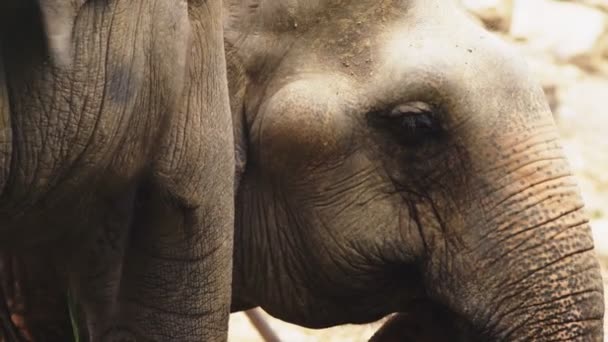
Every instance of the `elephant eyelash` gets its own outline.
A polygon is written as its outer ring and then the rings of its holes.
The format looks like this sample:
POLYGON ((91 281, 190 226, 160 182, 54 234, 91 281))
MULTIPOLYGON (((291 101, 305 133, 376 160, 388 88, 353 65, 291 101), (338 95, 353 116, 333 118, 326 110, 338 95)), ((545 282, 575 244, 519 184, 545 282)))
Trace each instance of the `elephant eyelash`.
POLYGON ((441 137, 443 132, 437 109, 431 105, 423 102, 412 102, 393 107, 387 110, 378 110, 370 111, 367 115, 368 124, 374 128, 388 133, 399 143, 406 146, 416 146, 429 141, 441 137))

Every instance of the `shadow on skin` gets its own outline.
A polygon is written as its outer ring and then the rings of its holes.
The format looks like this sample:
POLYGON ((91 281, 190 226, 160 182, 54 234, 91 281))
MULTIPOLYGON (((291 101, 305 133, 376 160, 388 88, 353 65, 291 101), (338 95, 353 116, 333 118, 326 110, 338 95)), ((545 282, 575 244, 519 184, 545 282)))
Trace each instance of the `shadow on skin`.
POLYGON ((457 317, 452 313, 437 305, 425 302, 419 302, 408 312, 398 313, 390 317, 374 335, 369 342, 441 342, 478 341, 480 339, 475 339, 471 328, 465 321, 457 317))

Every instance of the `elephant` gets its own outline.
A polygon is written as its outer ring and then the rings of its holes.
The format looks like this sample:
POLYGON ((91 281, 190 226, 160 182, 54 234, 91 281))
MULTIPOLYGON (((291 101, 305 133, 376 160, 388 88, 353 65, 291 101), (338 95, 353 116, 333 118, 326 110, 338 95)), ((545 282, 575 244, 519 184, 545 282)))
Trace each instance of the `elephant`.
POLYGON ((71 341, 214 341, 225 340, 230 307, 233 244, 235 181, 233 127, 228 98, 221 0, 103 0, 8 0, 0 5, 0 341, 71 341))
POLYGON ((543 93, 518 53, 476 23, 451 0, 250 0, 225 0, 224 30, 238 182, 235 215, 232 312, 259 306, 278 319, 310 328, 322 328, 343 324, 363 324, 397 313, 375 337, 379 342, 410 328, 410 320, 425 320, 427 309, 439 324, 434 327, 440 332, 449 324, 449 341, 602 341, 603 297, 602 280, 581 195, 561 147, 556 126, 543 93))

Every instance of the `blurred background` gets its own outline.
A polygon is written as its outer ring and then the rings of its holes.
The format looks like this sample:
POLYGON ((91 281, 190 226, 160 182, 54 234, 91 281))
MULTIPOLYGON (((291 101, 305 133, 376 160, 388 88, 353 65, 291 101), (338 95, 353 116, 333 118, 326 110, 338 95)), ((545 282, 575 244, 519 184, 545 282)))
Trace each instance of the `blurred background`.
MULTIPOLYGON (((608 286, 608 110, 608 10, 608 0, 456 0, 471 14, 473 18, 511 44, 525 56, 532 71, 542 85, 561 131, 565 151, 578 178, 594 232, 596 247, 604 272, 604 283, 608 286)), ((344 326, 322 330, 309 330, 282 322, 264 314, 268 322, 282 341, 294 342, 331 341, 366 341, 378 327, 378 323, 361 326, 344 326)), ((231 315, 229 342, 254 342, 263 341, 242 312, 231 315)))

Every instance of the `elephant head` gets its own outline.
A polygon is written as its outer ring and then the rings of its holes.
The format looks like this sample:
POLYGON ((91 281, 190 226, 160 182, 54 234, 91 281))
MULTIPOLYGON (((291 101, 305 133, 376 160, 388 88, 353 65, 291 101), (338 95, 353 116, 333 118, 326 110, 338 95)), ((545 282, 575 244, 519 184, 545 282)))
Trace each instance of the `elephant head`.
POLYGON ((233 311, 260 305, 272 315, 303 326, 319 328, 340 324, 369 322, 394 312, 411 313, 421 306, 438 307, 475 339, 513 341, 586 340, 601 341, 603 309, 602 283, 591 234, 576 183, 559 144, 555 125, 543 94, 526 69, 524 62, 507 46, 469 20, 450 1, 436 0, 295 0, 287 2, 260 0, 226 3, 225 29, 232 111, 236 125, 237 159, 241 172, 236 211, 233 311))

